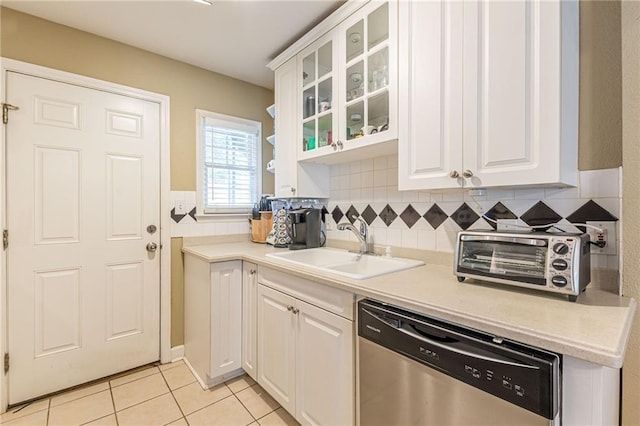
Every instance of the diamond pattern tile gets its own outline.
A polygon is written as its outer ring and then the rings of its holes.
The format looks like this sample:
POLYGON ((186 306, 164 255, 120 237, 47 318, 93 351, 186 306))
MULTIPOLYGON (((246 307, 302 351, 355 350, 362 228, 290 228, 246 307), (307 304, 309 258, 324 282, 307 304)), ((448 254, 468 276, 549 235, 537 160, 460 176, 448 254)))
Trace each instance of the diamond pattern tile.
POLYGON ((356 208, 352 205, 351 205, 345 214, 345 215, 347 219, 352 224, 354 223, 356 218, 359 216, 359 213, 356 208))
POLYGON ((189 217, 190 215, 194 221, 197 221, 196 214, 196 207, 195 207, 188 213, 189 217))
POLYGON ((379 216, 386 226, 390 226, 394 221, 397 217, 397 215, 394 210, 393 210, 389 204, 387 204, 382 210, 379 214, 379 216))
POLYGON ((409 204, 405 210, 400 214, 400 217, 406 225, 410 228, 422 217, 420 215, 411 204, 409 204))
MULTIPOLYGON (((502 219, 517 219, 517 216, 509 209, 500 202, 496 203, 491 209, 487 211, 485 215, 490 218, 495 220, 502 219)), ((489 221, 485 217, 486 222, 495 229, 497 229, 497 224, 493 222, 489 221)))
POLYGON ((364 210, 361 215, 368 225, 371 225, 377 216, 377 215, 373 208, 369 205, 367 205, 367 206, 364 210))
MULTIPOLYGON (((556 223, 563 218, 543 202, 539 201, 520 217, 528 226, 537 226, 556 223)), ((552 226, 545 228, 538 228, 537 231, 543 231, 552 226)))
POLYGON ((464 203, 451 215, 451 219, 455 222, 464 230, 468 229, 472 225, 481 217, 465 203, 464 203))
POLYGON ((176 214, 175 212, 175 208, 173 208, 170 213, 171 217, 174 221, 174 222, 178 223, 187 215, 185 214, 176 214))
POLYGON ((434 203, 433 205, 423 216, 432 227, 436 229, 449 217, 438 205, 434 203))
POLYGON ((601 206, 592 200, 590 200, 566 218, 569 222, 576 223, 584 223, 588 221, 616 221, 619 219, 613 215, 601 206))
POLYGON ((341 210, 338 206, 336 206, 331 213, 332 217, 336 223, 339 223, 340 221, 344 216, 343 212, 341 210))

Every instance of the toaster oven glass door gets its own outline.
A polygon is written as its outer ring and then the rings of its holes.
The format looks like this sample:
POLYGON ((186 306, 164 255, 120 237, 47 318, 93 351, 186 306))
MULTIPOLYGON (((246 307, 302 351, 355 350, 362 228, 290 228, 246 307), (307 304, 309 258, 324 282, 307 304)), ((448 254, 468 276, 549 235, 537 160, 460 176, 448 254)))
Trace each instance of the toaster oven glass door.
POLYGON ((546 264, 548 245, 546 240, 526 240, 534 241, 536 245, 515 242, 519 239, 497 241, 493 240, 464 240, 460 242, 461 246, 459 251, 458 268, 459 272, 483 276, 492 277, 541 285, 546 285, 546 264))

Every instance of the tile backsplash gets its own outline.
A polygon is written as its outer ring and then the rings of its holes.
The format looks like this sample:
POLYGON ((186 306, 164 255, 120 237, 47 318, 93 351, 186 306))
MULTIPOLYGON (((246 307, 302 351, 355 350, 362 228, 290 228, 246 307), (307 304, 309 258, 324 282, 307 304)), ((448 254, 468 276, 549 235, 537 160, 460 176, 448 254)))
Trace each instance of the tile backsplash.
POLYGON ((218 219, 214 222, 210 221, 197 220, 196 215, 196 191, 171 191, 170 197, 171 237, 186 237, 219 235, 250 234, 250 226, 248 220, 248 215, 243 215, 222 219, 218 219), (176 206, 179 204, 184 204, 184 214, 176 214, 176 206))
MULTIPOLYGON (((392 155, 331 166, 330 172, 330 197, 328 205, 327 228, 329 239, 356 241, 352 233, 336 230, 336 224, 360 215, 368 224, 374 244, 449 252, 453 252, 457 232, 463 229, 491 229, 496 224, 482 218, 483 214, 494 219, 512 219, 523 225, 537 225, 553 223, 566 230, 577 230, 570 223, 583 223, 587 221, 612 221, 619 225, 621 206, 621 168, 580 172, 579 185, 575 188, 545 188, 525 189, 511 188, 489 189, 482 196, 470 195, 468 190, 458 189, 443 191, 398 191, 397 156, 392 155)), ((619 270, 619 243, 615 255, 592 255, 592 267, 619 270)), ((618 235, 620 226, 616 226, 618 235)))
MULTIPOLYGON (((377 245, 440 251, 452 253, 458 231, 462 229, 494 229, 496 224, 484 219, 483 215, 496 219, 511 219, 522 225, 537 225, 555 222, 564 230, 577 230, 570 224, 588 221, 610 221, 616 223, 616 254, 596 254, 591 257, 593 268, 618 270, 620 256, 621 168, 586 171, 579 172, 579 186, 574 188, 542 188, 528 189, 512 188, 488 189, 482 196, 470 195, 468 190, 459 189, 442 191, 398 191, 397 156, 393 155, 330 166, 330 197, 327 204, 326 227, 328 239, 356 242, 355 236, 350 232, 336 230, 337 223, 360 216, 368 223, 373 242, 377 245)), ((196 191, 172 191, 170 201, 171 237, 243 234, 251 233, 247 215, 214 221, 198 221, 195 213, 196 191), (176 214, 177 204, 184 204, 184 214, 176 214)))

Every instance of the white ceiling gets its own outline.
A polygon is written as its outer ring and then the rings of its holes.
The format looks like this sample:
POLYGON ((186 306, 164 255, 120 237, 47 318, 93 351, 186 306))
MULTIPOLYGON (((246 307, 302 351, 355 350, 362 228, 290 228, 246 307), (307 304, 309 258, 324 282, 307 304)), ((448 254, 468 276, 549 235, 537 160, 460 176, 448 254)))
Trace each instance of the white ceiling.
POLYGON ((273 89, 273 72, 265 67, 268 62, 341 5, 344 1, 324 0, 215 0, 213 5, 209 6, 187 0, 97 1, 93 0, 67 1, 52 0, 44 1, 2 0, 3 6, 95 34, 264 87, 273 89))

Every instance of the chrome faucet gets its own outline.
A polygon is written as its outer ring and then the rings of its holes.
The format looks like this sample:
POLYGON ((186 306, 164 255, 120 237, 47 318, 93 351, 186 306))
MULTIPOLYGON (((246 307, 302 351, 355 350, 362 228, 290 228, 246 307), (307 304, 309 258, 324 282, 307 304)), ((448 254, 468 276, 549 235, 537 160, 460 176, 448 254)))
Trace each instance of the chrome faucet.
POLYGON ((352 231, 357 238, 360 245, 359 254, 364 254, 369 253, 369 247, 368 228, 367 224, 363 219, 359 217, 355 217, 356 221, 360 222, 360 226, 359 229, 350 223, 346 222, 341 223, 337 225, 337 230, 348 230, 352 231))

